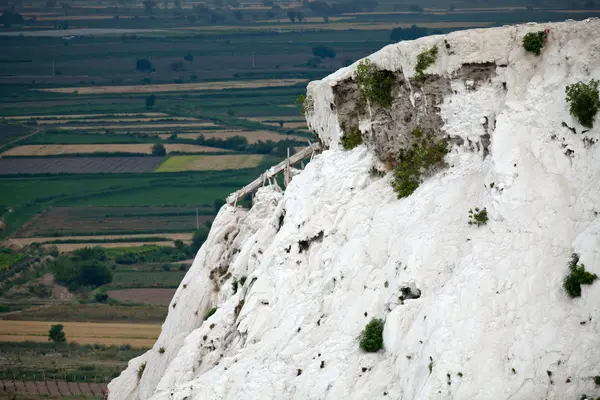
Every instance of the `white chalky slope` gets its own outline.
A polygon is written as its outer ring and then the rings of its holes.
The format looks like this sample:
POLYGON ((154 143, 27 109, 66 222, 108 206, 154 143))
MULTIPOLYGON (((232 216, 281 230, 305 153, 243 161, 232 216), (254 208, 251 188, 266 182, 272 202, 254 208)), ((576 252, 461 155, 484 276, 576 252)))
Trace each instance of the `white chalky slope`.
POLYGON ((435 44, 442 49, 446 38, 455 53, 442 52, 427 72, 448 77, 464 63, 495 62, 498 66, 494 78, 473 90, 466 81, 451 79, 452 92, 445 97, 440 112, 446 133, 475 141, 483 134, 482 117, 494 117, 489 157, 455 144, 446 158, 449 168, 427 179, 410 197, 398 200, 391 186, 391 173, 381 177, 369 172, 379 161, 364 144, 348 152, 340 148, 338 119, 332 107, 332 86, 353 74, 355 64, 307 87, 316 107, 307 119, 328 149, 314 159, 283 193, 271 188, 261 188, 251 211, 223 206, 208 237, 173 299, 161 334, 153 349, 130 362, 128 368, 109 385, 111 400, 302 399, 579 399, 582 394, 600 396, 592 377, 600 374, 600 282, 583 287, 581 298, 569 299, 562 286, 571 253, 577 252, 589 272, 600 273, 600 144, 585 145, 583 138, 600 139, 600 116, 589 133, 569 115, 564 86, 581 80, 600 79, 600 20, 588 20, 463 31, 390 45, 368 58, 377 66, 412 77, 417 54, 435 44), (373 316, 385 319, 384 350, 374 354, 361 352, 356 338, 373 316), (551 28, 542 56, 526 54, 521 45, 524 33, 551 28), (483 227, 468 226, 468 209, 486 206, 490 221, 483 227), (400 287, 415 285, 421 292, 421 298, 399 302, 400 287), (231 280, 248 277, 234 295, 231 280), (204 321, 207 310, 218 306, 216 313, 204 321), (562 121, 578 130, 576 135, 562 125, 562 121), (141 364, 146 366, 138 379, 141 364))

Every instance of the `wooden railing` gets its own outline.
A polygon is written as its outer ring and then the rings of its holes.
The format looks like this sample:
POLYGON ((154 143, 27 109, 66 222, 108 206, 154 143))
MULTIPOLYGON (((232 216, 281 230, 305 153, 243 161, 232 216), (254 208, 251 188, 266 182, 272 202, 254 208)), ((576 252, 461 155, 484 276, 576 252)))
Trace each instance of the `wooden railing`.
POLYGON ((315 153, 321 150, 321 145, 318 143, 314 144, 309 142, 309 146, 298 152, 290 157, 288 148, 288 156, 285 160, 270 168, 253 181, 241 189, 228 196, 226 200, 228 204, 235 205, 238 200, 249 194, 254 192, 274 177, 276 177, 279 173, 284 172, 284 182, 287 187, 291 179, 290 169, 292 165, 312 156, 315 153))

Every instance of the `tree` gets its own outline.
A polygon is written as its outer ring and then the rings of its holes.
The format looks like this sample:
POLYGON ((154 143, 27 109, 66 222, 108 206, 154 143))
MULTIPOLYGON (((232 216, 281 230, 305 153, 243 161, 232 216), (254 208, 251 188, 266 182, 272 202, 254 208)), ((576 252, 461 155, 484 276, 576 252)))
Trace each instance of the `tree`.
POLYGON ((149 60, 145 59, 138 59, 136 62, 136 70, 144 72, 149 72, 153 70, 152 64, 149 60))
POLYGON ((283 120, 279 120, 281 121, 278 121, 280 128, 283 128, 285 122, 283 120))
POLYGON ((87 261, 79 264, 79 276, 76 277, 76 283, 80 286, 88 286, 97 287, 112 282, 112 272, 107 263, 103 263, 95 261, 87 261))
POLYGON ((8 28, 12 26, 14 24, 19 25, 23 25, 24 23, 24 19, 22 15, 18 13, 11 11, 6 11, 2 12, 4 13, 0 16, 0 24, 2 24, 6 27, 8 28))
POLYGON ((180 9, 182 8, 181 1, 182 0, 174 0, 174 8, 176 9, 180 9))
POLYGON ((55 343, 62 343, 66 342, 66 339, 65 334, 63 331, 64 326, 61 324, 55 324, 57 325, 52 325, 49 331, 48 335, 48 339, 49 341, 53 341, 55 343))
POLYGON ((421 6, 415 4, 411 4, 410 6, 409 4, 409 11, 421 13, 425 11, 424 10, 421 6))
POLYGON ((151 109, 154 107, 156 99, 156 97, 153 93, 152 95, 146 97, 145 102, 146 107, 147 109, 151 109))
POLYGON ((263 0, 263 5, 266 7, 272 7, 274 5, 274 1, 272 0, 263 0))
POLYGON ((332 59, 336 57, 336 53, 334 49, 324 45, 318 45, 313 47, 312 51, 315 56, 322 58, 328 58, 332 59))
POLYGON ((234 12, 234 16, 238 21, 242 21, 244 20, 244 16, 242 12, 239 10, 235 10, 234 12))
POLYGON ((391 41, 397 42, 403 40, 412 40, 417 39, 421 37, 429 35, 427 28, 420 27, 413 25, 409 28, 404 28, 398 27, 392 29, 390 37, 391 41))
POLYGON ((194 56, 189 52, 183 57, 185 61, 192 62, 194 60, 194 56))
POLYGON ((222 206, 226 204, 226 201, 220 198, 216 199, 215 198, 214 205, 214 211, 218 213, 222 206))
POLYGON ((271 10, 267 11, 267 16, 269 19, 273 19, 275 17, 276 13, 271 10))
POLYGON ((150 14, 152 14, 153 10, 154 6, 155 8, 157 4, 155 1, 151 0, 146 0, 141 4, 143 4, 146 11, 150 14))
POLYGON ((178 239, 179 240, 175 240, 174 243, 175 248, 179 250, 184 250, 186 247, 183 241, 178 239))
POLYGON ((152 155, 155 156, 164 156, 166 155, 166 151, 165 146, 159 143, 157 143, 153 145, 152 150, 152 155))
POLYGON ((204 243, 207 238, 208 234, 207 231, 203 230, 198 230, 193 234, 192 241, 190 245, 190 251, 195 254, 200 248, 204 243))
POLYGON ((451 3, 448 7, 448 11, 452 12, 455 11, 455 5, 451 3))
POLYGON ((172 71, 176 72, 181 71, 183 71, 185 68, 183 63, 181 60, 177 60, 177 61, 172 62, 170 67, 172 71))
POLYGON ((293 10, 289 10, 291 11, 288 11, 287 15, 291 22, 294 23, 296 18, 296 12, 293 10))
POLYGON ((296 12, 296 16, 299 22, 303 22, 305 16, 304 15, 302 12, 296 12))

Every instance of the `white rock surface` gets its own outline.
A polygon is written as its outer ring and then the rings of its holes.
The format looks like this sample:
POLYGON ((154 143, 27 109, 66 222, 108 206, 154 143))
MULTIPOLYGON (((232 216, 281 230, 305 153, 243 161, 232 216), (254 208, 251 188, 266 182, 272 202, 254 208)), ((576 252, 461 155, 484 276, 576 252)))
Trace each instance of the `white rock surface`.
POLYGON ((463 82, 452 80, 453 93, 440 106, 446 132, 466 139, 483 135, 482 117, 492 117, 490 155, 485 158, 456 145, 446 159, 451 168, 426 180, 411 197, 398 200, 390 184, 391 176, 377 177, 369 173, 378 162, 364 145, 346 153, 339 146, 340 127, 330 105, 333 98, 331 87, 353 73, 356 63, 308 86, 316 106, 308 121, 329 149, 314 159, 282 193, 266 187, 260 190, 250 211, 223 206, 207 239, 174 297, 161 334, 152 351, 130 361, 128 368, 109 385, 111 400, 298 399, 579 399, 581 395, 600 396, 592 377, 600 374, 600 282, 584 287, 580 298, 569 299, 562 287, 570 255, 576 251, 589 272, 600 273, 600 144, 584 147, 583 136, 600 139, 600 116, 591 132, 574 134, 560 124, 564 121, 579 132, 583 129, 569 114, 564 94, 566 84, 600 78, 600 20, 579 21, 463 31, 390 45, 369 57, 374 64, 413 76, 416 54, 447 39, 455 54, 441 52, 436 63, 426 72, 449 76, 465 62, 497 62, 497 76, 490 82, 469 91, 463 82), (384 351, 370 355, 359 350, 357 337, 373 316, 385 319, 384 351), (548 42, 540 58, 525 53, 520 43, 525 33, 551 27, 548 42), (468 226, 468 209, 486 206, 490 218, 487 226, 468 226), (231 276, 216 292, 209 272, 222 265, 231 276), (421 291, 421 298, 399 302, 400 287, 412 285, 421 291), (246 283, 233 295, 231 281, 247 275, 246 283), (213 306, 218 311, 204 322, 204 314, 213 306), (305 250, 298 242, 316 237, 305 250), (138 367, 145 361, 147 366, 138 380, 138 367), (235 309, 243 298, 244 303, 237 318, 235 309))

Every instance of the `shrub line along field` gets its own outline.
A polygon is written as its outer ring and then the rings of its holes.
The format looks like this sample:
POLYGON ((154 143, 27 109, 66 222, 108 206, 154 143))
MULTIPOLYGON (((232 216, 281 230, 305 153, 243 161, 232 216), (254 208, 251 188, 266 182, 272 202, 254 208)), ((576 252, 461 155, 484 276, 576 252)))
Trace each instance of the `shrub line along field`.
POLYGON ((53 88, 35 89, 42 91, 58 93, 71 93, 76 92, 80 95, 89 94, 113 94, 136 93, 153 93, 175 91, 221 90, 224 89, 246 89, 287 86, 293 86, 302 83, 306 83, 305 79, 274 79, 270 80, 228 81, 176 84, 144 85, 108 86, 78 87, 53 88))
MULTIPOLYGON (((123 235, 97 235, 91 236, 87 235, 77 236, 43 237, 13 238, 6 240, 6 244, 15 244, 21 246, 29 245, 33 243, 46 243, 59 240, 66 243, 70 241, 74 241, 78 242, 85 241, 90 245, 96 241, 104 240, 108 242, 112 240, 122 240, 127 242, 120 242, 121 246, 125 245, 130 246, 129 242, 138 242, 137 238, 156 238, 156 242, 163 242, 158 238, 164 238, 170 241, 181 240, 188 243, 192 237, 192 233, 159 233, 157 234, 137 234, 123 235)), ((162 246, 164 243, 160 243, 162 246)))
POLYGON ((0 342, 18 342, 25 341, 48 342, 48 330, 52 324, 64 324, 64 331, 68 340, 79 344, 130 345, 137 347, 151 347, 158 337, 161 328, 160 324, 101 323, 44 321, 0 320, 0 342))

